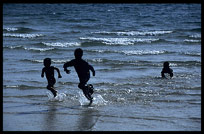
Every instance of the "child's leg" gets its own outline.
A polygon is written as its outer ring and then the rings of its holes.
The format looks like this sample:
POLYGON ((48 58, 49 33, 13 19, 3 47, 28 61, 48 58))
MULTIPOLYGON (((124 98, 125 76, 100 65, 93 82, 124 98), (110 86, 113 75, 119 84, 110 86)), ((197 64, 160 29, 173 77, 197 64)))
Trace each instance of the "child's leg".
POLYGON ((54 88, 53 85, 48 85, 47 87, 48 91, 49 89, 53 94, 55 98, 57 96, 57 92, 54 88))
POLYGON ((92 84, 89 84, 87 85, 89 93, 92 95, 94 93, 94 89, 92 84))
POLYGON ((54 83, 55 85, 56 81, 55 79, 50 79, 49 78, 48 83, 47 89, 51 91, 53 94, 55 98, 57 96, 57 92, 54 88, 54 83))
POLYGON ((92 99, 91 94, 89 94, 88 86, 85 86, 86 83, 81 83, 83 82, 79 83, 78 87, 81 89, 82 89, 83 93, 88 100, 92 100, 93 98, 92 99))

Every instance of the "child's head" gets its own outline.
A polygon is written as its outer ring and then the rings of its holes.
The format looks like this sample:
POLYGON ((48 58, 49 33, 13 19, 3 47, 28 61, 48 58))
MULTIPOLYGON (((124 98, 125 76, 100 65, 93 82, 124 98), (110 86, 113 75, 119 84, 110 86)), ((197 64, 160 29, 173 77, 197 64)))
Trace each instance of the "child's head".
POLYGON ((81 59, 83 55, 83 50, 81 48, 77 48, 74 53, 76 59, 81 59))
POLYGON ((44 65, 45 67, 49 67, 51 64, 51 59, 49 58, 45 58, 44 61, 44 65))
POLYGON ((169 68, 169 62, 164 62, 163 65, 164 68, 169 68))

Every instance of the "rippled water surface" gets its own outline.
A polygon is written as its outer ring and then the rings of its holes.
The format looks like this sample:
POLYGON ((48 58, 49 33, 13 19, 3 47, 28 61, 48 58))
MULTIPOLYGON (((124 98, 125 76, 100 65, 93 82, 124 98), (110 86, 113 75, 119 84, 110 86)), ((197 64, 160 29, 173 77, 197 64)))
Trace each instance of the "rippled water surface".
POLYGON ((201 5, 197 4, 3 4, 3 131, 53 131, 106 131, 110 130, 117 131, 156 131, 160 130, 169 131, 201 131, 201 5), (84 97, 80 89, 78 89, 78 78, 74 68, 70 68, 72 73, 68 75, 62 69, 64 63, 74 58, 74 50, 79 47, 84 50, 84 54, 83 58, 95 68, 96 76, 90 78, 89 83, 93 84, 95 89, 93 105, 89 107, 85 105, 89 103, 84 97), (56 78, 56 82, 55 86, 59 93, 56 99, 50 93, 46 88, 47 84, 46 78, 41 78, 41 71, 43 67, 43 59, 48 57, 52 59, 52 65, 58 67, 62 75, 61 79, 56 78), (169 61, 174 73, 173 79, 161 79, 161 73, 162 67, 164 61, 169 61))

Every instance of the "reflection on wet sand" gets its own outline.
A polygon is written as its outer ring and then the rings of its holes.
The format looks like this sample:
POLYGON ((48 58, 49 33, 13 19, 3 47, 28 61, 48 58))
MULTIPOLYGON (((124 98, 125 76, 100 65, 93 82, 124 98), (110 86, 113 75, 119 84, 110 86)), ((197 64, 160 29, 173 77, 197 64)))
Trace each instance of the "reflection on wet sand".
POLYGON ((81 116, 80 114, 78 119, 80 120, 77 121, 78 125, 78 130, 83 131, 91 131, 95 125, 99 117, 98 112, 99 114, 99 111, 95 109, 89 108, 84 108, 81 112, 81 116))
POLYGON ((48 111, 46 115, 45 113, 44 119, 45 123, 43 123, 43 129, 41 130, 45 129, 44 130, 50 131, 54 130, 52 131, 56 130, 56 121, 57 123, 56 119, 57 121, 56 114, 57 109, 55 104, 50 104, 48 107, 48 111))

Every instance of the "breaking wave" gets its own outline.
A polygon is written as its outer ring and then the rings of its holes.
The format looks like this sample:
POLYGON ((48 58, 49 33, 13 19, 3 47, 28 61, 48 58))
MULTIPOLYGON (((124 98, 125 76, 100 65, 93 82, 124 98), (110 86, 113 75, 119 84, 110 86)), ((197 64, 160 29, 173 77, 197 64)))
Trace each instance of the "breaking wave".
POLYGON ((157 38, 158 39, 151 38, 147 39, 141 38, 104 38, 88 37, 80 37, 81 40, 89 41, 93 41, 100 42, 107 45, 134 45, 136 43, 149 43, 154 42, 160 40, 157 38))
POLYGON ((152 36, 160 35, 172 33, 174 31, 129 31, 125 32, 119 31, 121 32, 117 31, 119 32, 112 32, 104 31, 101 31, 97 32, 91 32, 93 33, 107 35, 113 34, 118 35, 122 36, 120 35, 129 36, 135 36, 139 35, 143 36, 147 35, 152 36))
POLYGON ((21 38, 35 38, 45 36, 42 34, 14 34, 8 33, 4 33, 3 35, 4 37, 8 37, 21 38))

